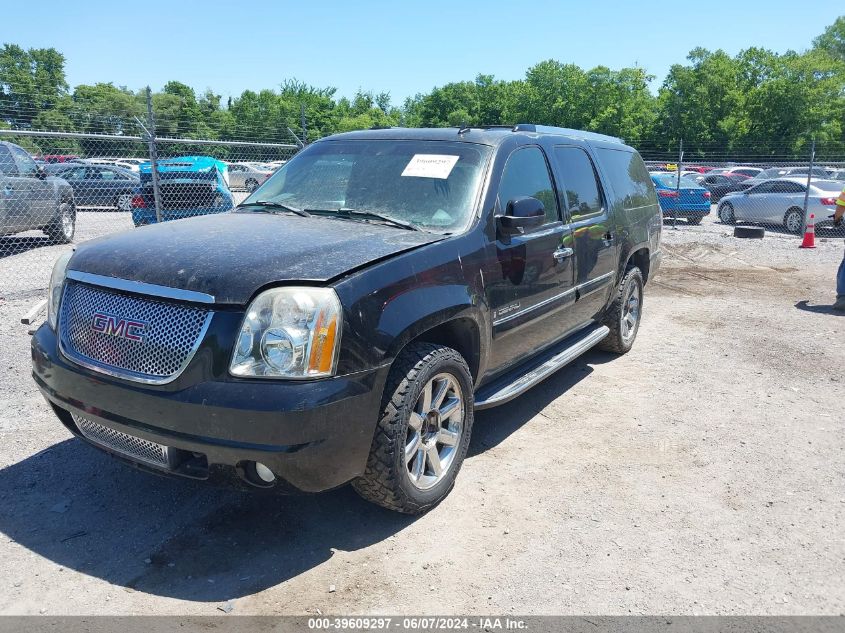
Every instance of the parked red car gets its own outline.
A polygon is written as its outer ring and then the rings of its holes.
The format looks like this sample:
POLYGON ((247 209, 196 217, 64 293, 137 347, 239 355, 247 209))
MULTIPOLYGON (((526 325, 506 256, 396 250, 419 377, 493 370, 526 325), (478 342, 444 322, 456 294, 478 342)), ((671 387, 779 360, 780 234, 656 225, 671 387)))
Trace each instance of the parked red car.
POLYGON ((41 160, 47 163, 61 163, 74 161, 80 158, 76 155, 62 155, 59 154, 55 155, 45 155, 41 156, 41 160))

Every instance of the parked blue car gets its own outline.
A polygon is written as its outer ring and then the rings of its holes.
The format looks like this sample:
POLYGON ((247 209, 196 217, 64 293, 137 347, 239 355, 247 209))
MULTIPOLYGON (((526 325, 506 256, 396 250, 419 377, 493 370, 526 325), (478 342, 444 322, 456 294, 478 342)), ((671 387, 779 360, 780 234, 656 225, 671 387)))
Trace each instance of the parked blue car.
POLYGON ((703 218, 711 212, 711 195, 709 190, 699 185, 688 176, 682 176, 678 188, 677 174, 670 172, 651 172, 651 178, 654 183, 662 213, 664 218, 671 218, 676 216, 681 219, 685 219, 689 224, 700 224, 703 218))
MULTIPOLYGON (((186 156, 157 161, 159 177, 162 221, 226 212, 233 208, 233 198, 228 186, 228 176, 227 167, 224 162, 205 156, 186 156)), ((139 165, 140 184, 131 202, 132 216, 136 227, 157 222, 152 181, 152 170, 150 162, 139 165)))

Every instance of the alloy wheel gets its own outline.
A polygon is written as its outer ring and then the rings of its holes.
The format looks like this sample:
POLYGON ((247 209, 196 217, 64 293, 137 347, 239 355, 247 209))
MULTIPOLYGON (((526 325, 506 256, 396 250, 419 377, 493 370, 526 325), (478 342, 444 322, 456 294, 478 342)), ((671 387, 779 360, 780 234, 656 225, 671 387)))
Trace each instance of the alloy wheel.
POLYGON ((641 293, 640 286, 636 283, 631 283, 630 287, 626 293, 621 316, 621 333, 622 337, 626 342, 635 335, 640 317, 641 293))
POLYGON ((450 470, 458 454, 463 428, 464 402, 460 385, 455 377, 447 373, 440 373, 429 380, 421 392, 411 412, 405 441, 404 458, 407 472, 411 483, 417 488, 423 490, 430 489, 442 480, 450 470))

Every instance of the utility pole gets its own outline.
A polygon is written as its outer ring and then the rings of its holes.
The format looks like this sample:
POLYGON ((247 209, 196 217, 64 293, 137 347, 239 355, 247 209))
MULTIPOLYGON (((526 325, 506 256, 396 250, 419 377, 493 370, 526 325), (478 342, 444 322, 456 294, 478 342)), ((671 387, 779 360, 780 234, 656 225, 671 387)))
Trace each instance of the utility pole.
POLYGON ((151 88, 147 85, 146 92, 147 116, 147 125, 146 134, 148 143, 151 166, 151 171, 157 224, 162 221, 162 208, 160 192, 160 183, 159 179, 157 149, 155 139, 155 121, 152 100, 151 88))
POLYGON ((673 217, 673 229, 677 230, 678 208, 680 204, 680 186, 681 174, 683 166, 684 153, 683 146, 683 140, 681 137, 679 144, 679 156, 677 164, 676 193, 675 205, 673 217))
POLYGON ((802 234, 806 233, 808 218, 808 205, 809 191, 813 172, 815 156, 815 139, 813 136, 811 144, 811 148, 809 160, 809 166, 803 205, 803 219, 802 234))

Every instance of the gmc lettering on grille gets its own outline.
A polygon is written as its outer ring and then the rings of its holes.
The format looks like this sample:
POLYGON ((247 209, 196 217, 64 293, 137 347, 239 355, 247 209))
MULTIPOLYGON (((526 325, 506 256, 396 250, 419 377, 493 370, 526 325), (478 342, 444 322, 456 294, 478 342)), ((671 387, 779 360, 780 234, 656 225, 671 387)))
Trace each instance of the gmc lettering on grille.
POLYGON ((93 316, 91 327, 93 331, 112 336, 138 342, 143 341, 147 323, 135 320, 131 320, 100 312, 96 312, 93 316))

